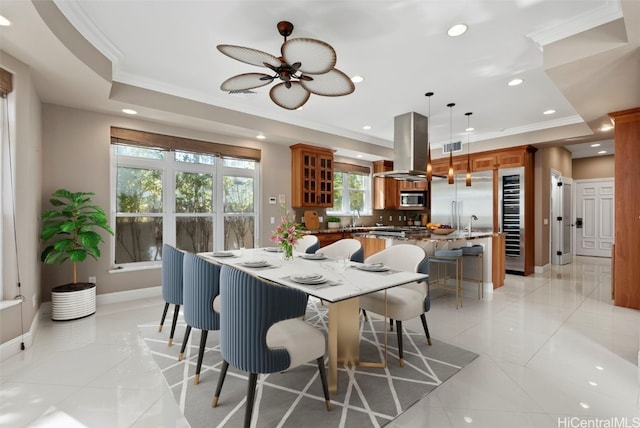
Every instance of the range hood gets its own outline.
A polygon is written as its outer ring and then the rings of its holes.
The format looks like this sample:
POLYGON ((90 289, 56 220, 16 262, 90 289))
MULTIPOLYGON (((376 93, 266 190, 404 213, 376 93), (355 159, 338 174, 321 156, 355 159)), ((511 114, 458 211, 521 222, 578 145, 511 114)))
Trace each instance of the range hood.
POLYGON ((415 112, 410 112, 394 117, 394 170, 390 171, 375 173, 374 177, 394 178, 398 180, 413 181, 426 181, 426 176, 425 172, 427 159, 428 121, 427 117, 421 115, 415 112))

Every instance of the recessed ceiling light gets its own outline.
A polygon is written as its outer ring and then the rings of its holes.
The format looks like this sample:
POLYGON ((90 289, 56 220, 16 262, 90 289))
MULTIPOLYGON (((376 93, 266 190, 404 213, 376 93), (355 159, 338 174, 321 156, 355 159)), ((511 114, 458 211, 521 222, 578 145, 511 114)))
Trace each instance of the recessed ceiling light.
POLYGON ((257 139, 262 140, 266 139, 266 136, 262 135, 264 134, 260 134, 256 136, 257 139))
POLYGON ((470 416, 466 416, 463 418, 466 423, 472 423, 473 421, 473 420, 470 416))
POLYGON ((556 110, 552 109, 548 109, 543 112, 544 115, 550 115, 556 113, 556 110))
POLYGON ((597 365, 594 367, 598 370, 603 371, 604 369, 602 366, 598 365, 597 365))
POLYGON ((468 28, 467 25, 463 24, 458 24, 454 25, 448 29, 447 34, 452 37, 460 36, 466 32, 468 28))
POLYGON ((370 125, 366 125, 361 128, 364 130, 370 130, 371 128, 371 126, 370 125))
POLYGON ((473 127, 469 127, 465 129, 466 132, 470 132, 475 130, 475 128, 473 127))
POLYGON ((11 23, 8 19, 1 15, 0 16, 0 26, 10 26, 11 24, 11 23))
POLYGON ((357 158, 363 158, 363 155, 359 153, 359 154, 356 155, 357 158))
POLYGON ((581 407, 585 409, 589 409, 590 407, 590 405, 586 403, 582 402, 580 403, 579 403, 581 407))
POLYGON ((602 125, 604 126, 600 127, 600 131, 601 131, 605 132, 610 130, 614 128, 613 127, 612 125, 602 125))
POLYGON ((132 115, 136 115, 137 113, 138 112, 132 109, 130 109, 124 108, 126 109, 122 109, 122 112, 126 114, 132 115))
POLYGON ((602 151, 598 151, 598 154, 605 154, 608 152, 605 150, 600 150, 602 151))
POLYGON ((592 146, 590 147, 600 147, 601 144, 599 143, 595 143, 590 145, 592 146))
POLYGON ((352 82, 355 83, 359 83, 363 81, 364 79, 365 78, 359 75, 354 75, 351 79, 352 82))
POLYGON ((589 381, 589 383, 588 381, 589 385, 594 386, 594 387, 598 385, 597 383, 593 381, 589 381))
POLYGON ((508 82, 507 83, 508 86, 517 86, 523 83, 524 82, 523 79, 518 78, 514 78, 516 79, 513 79, 508 82))

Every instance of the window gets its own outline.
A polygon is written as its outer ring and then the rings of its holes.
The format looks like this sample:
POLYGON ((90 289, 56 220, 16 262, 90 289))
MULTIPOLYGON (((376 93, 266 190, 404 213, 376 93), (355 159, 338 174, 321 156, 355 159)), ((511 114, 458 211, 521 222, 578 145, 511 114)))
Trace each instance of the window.
MULTIPOLYGON (((366 174, 360 171, 348 171, 340 170, 336 163, 336 169, 334 172, 334 200, 333 206, 327 213, 334 214, 350 215, 356 211, 360 214, 372 214, 371 191, 371 179, 369 173, 366 174)), ((343 166, 341 169, 348 169, 343 166)))
POLYGON ((115 235, 113 249, 115 265, 134 265, 158 263, 162 257, 162 244, 167 243, 189 252, 204 252, 216 249, 231 249, 254 246, 258 167, 256 160, 226 158, 218 155, 180 150, 168 150, 130 145, 119 141, 113 145, 115 188, 113 199, 115 210, 115 235))

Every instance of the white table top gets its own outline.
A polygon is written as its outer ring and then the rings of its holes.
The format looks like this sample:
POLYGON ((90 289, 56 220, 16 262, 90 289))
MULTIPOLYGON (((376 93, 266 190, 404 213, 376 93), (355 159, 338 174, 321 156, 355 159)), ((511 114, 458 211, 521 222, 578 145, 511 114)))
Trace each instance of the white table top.
POLYGON ((382 272, 370 272, 361 270, 355 267, 359 263, 349 262, 347 267, 342 261, 328 258, 323 260, 309 260, 302 258, 300 253, 294 253, 294 259, 290 261, 284 261, 281 253, 272 252, 261 249, 247 249, 249 250, 233 251, 234 257, 215 257, 213 252, 199 253, 199 255, 216 263, 230 265, 256 276, 276 283, 298 289, 310 295, 332 303, 420 280, 427 278, 425 274, 413 272, 400 271, 392 269, 382 272), (291 275, 307 275, 316 273, 325 277, 327 281, 317 285, 304 285, 291 280, 291 275), (270 264, 266 267, 256 268, 244 266, 243 262, 263 260, 270 264))

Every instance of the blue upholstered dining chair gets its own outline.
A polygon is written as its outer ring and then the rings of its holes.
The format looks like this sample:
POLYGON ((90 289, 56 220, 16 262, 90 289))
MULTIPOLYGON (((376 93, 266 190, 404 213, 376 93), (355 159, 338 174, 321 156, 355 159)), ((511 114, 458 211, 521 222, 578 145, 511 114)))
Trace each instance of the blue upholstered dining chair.
POLYGON ((308 297, 304 292, 265 281, 231 266, 222 266, 220 280, 221 311, 220 346, 223 362, 212 406, 216 408, 229 365, 250 373, 249 378, 244 427, 250 426, 254 403, 255 391, 258 373, 275 373, 293 368, 313 360, 317 362, 327 409, 331 408, 324 364, 325 338, 321 331, 298 318, 305 314, 308 297))
POLYGON ((332 243, 317 250, 316 253, 321 253, 330 258, 338 258, 350 257, 350 260, 356 262, 364 262, 364 251, 361 242, 355 239, 347 238, 346 239, 342 239, 332 243))
POLYGON ((315 253, 320 247, 318 238, 314 235, 304 235, 299 239, 294 247, 294 250, 300 253, 304 253, 311 254, 315 253))
MULTIPOLYGON (((415 282, 388 289, 386 298, 387 314, 392 326, 395 319, 397 332, 398 352, 401 368, 404 364, 402 336, 402 322, 419 316, 421 320, 428 344, 432 345, 425 314, 430 308, 430 299, 428 283, 426 279, 422 282, 415 282)), ((391 268, 412 272, 429 273, 429 266, 428 259, 423 249, 415 245, 405 244, 398 244, 387 248, 368 257, 364 262, 369 263, 381 263, 391 268)), ((360 297, 360 304, 366 319, 366 311, 374 312, 381 315, 385 313, 385 291, 380 291, 360 297)))
POLYGON ((220 265, 206 260, 193 253, 186 253, 184 257, 183 270, 183 285, 184 289, 183 298, 183 316, 187 325, 178 360, 182 360, 192 328, 200 329, 201 333, 198 357, 194 380, 194 384, 198 384, 209 330, 219 330, 220 322, 219 308, 215 308, 219 302, 215 300, 219 295, 220 265))
POLYGON ((183 262, 184 252, 168 244, 164 244, 162 255, 162 296, 165 304, 158 330, 161 333, 166 316, 170 304, 175 304, 171 330, 168 345, 172 347, 178 316, 183 300, 183 262))

